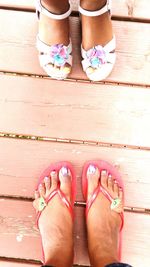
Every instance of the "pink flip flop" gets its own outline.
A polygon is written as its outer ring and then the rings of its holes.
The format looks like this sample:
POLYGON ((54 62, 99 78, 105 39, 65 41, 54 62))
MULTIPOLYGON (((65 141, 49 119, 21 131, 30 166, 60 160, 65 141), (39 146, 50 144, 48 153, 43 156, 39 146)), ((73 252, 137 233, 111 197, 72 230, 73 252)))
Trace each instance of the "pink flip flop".
MULTIPOLYGON (((122 189, 123 191, 124 189, 124 188, 122 180, 120 175, 116 168, 107 162, 102 160, 97 160, 93 161, 90 161, 86 162, 83 168, 82 177, 82 189, 85 200, 87 200, 88 178, 87 180, 87 171, 90 165, 92 165, 98 168, 100 172, 103 170, 105 170, 114 177, 117 182, 122 189)), ((90 199, 86 203, 86 218, 87 218, 89 210, 97 197, 99 193, 101 193, 110 201, 112 209, 113 211, 113 208, 117 207, 118 203, 118 199, 113 199, 111 195, 108 193, 106 189, 105 190, 101 184, 95 188, 95 189, 90 199)), ((119 260, 121 257, 122 239, 122 233, 121 231, 123 227, 124 223, 124 217, 123 212, 119 212, 118 214, 120 215, 121 219, 121 223, 119 239, 119 260)))
MULTIPOLYGON (((39 179, 38 183, 36 187, 36 190, 38 190, 39 185, 44 182, 44 178, 50 176, 50 174, 52 171, 56 171, 58 175, 60 170, 63 167, 65 167, 69 169, 71 173, 72 179, 71 191, 72 193, 72 199, 71 203, 68 201, 64 193, 61 191, 60 186, 60 182, 58 182, 58 185, 56 189, 51 192, 49 196, 45 199, 42 197, 40 198, 39 203, 39 207, 36 218, 36 223, 38 228, 39 228, 38 223, 39 223, 39 219, 41 215, 42 212, 47 205, 54 197, 54 196, 58 194, 58 195, 65 206, 67 207, 72 219, 74 219, 74 213, 73 208, 75 200, 76 192, 76 176, 72 164, 66 161, 62 161, 54 164, 52 164, 46 169, 44 171, 41 175, 39 179)), ((42 245, 43 262, 44 264, 45 262, 45 260, 43 247, 42 245)), ((42 244, 42 242, 40 243, 42 244)))

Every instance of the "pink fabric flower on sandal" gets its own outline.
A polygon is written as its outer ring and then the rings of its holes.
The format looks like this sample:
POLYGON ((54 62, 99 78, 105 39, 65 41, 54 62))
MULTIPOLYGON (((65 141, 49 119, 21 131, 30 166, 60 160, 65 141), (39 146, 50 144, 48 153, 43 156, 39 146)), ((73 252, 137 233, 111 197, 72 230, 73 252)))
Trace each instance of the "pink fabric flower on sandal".
POLYGON ((98 45, 96 46, 91 49, 87 51, 86 56, 87 57, 86 60, 88 60, 91 66, 91 67, 95 68, 99 68, 100 66, 101 65, 107 63, 106 57, 106 53, 101 45, 98 45))
POLYGON ((67 47, 61 44, 58 44, 51 46, 50 57, 53 58, 54 62, 55 65, 58 66, 64 66, 68 58, 69 53, 67 47))

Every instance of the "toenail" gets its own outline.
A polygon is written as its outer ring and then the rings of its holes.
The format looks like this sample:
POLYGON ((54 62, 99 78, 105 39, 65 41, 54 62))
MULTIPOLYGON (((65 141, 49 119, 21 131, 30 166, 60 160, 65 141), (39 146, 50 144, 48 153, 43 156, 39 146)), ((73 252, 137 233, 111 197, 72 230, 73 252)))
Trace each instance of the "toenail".
POLYGON ((115 182, 113 183, 118 184, 118 181, 116 180, 113 181, 115 182))
POLYGON ((38 190, 42 190, 43 186, 43 184, 39 184, 38 188, 40 189, 38 190))
POLYGON ((44 179, 44 180, 48 181, 49 179, 50 178, 46 176, 44 179))
POLYGON ((67 176, 69 173, 69 169, 65 167, 62 167, 61 170, 61 172, 63 176, 67 176))
POLYGON ((53 171, 50 173, 52 176, 56 174, 56 171, 53 171))
POLYGON ((102 175, 106 175, 107 173, 107 171, 105 170, 103 170, 101 171, 102 175))
POLYGON ((96 171, 96 167, 93 165, 89 165, 88 170, 88 174, 94 174, 96 171))
POLYGON ((112 175, 110 173, 108 176, 109 179, 112 179, 112 175))

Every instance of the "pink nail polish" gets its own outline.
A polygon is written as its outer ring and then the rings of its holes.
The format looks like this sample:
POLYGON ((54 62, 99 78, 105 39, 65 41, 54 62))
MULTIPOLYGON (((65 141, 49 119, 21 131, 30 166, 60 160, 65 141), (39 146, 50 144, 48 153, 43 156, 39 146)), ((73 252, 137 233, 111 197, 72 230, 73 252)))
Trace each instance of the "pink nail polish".
POLYGON ((63 176, 67 176, 69 173, 69 172, 68 168, 64 167, 62 167, 61 170, 61 172, 63 176))
POLYGON ((96 171, 96 167, 93 165, 89 165, 88 169, 87 173, 88 171, 88 174, 94 174, 96 171))

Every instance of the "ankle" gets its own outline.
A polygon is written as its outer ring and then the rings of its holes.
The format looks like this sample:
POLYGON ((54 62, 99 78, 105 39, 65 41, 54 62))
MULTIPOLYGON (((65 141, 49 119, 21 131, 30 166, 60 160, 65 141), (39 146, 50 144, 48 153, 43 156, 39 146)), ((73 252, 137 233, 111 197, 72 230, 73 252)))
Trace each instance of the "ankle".
POLYGON ((73 264, 73 249, 67 248, 66 249, 59 247, 61 248, 56 247, 58 248, 51 247, 51 250, 50 248, 48 252, 44 251, 45 259, 45 265, 51 266, 64 267, 71 267, 73 264))
POLYGON ((102 1, 98 0, 92 0, 94 1, 85 0, 81 0, 80 3, 82 8, 83 8, 90 11, 95 11, 101 8, 105 5, 107 1, 105 0, 100 0, 102 1))
POLYGON ((89 251, 90 259, 92 266, 97 267, 103 267, 109 264, 119 262, 118 257, 118 255, 117 248, 110 246, 110 247, 105 244, 102 247, 101 240, 98 244, 93 246, 94 247, 89 246, 89 251))
POLYGON ((68 11, 69 7, 69 3, 68 0, 60 0, 62 1, 57 0, 53 1, 55 0, 42 0, 41 2, 44 7, 51 12, 55 14, 62 14, 68 11))
POLYGON ((97 259, 97 260, 93 262, 92 266, 97 267, 104 267, 111 264, 115 263, 119 263, 119 261, 113 257, 109 257, 107 258, 103 258, 97 259))

